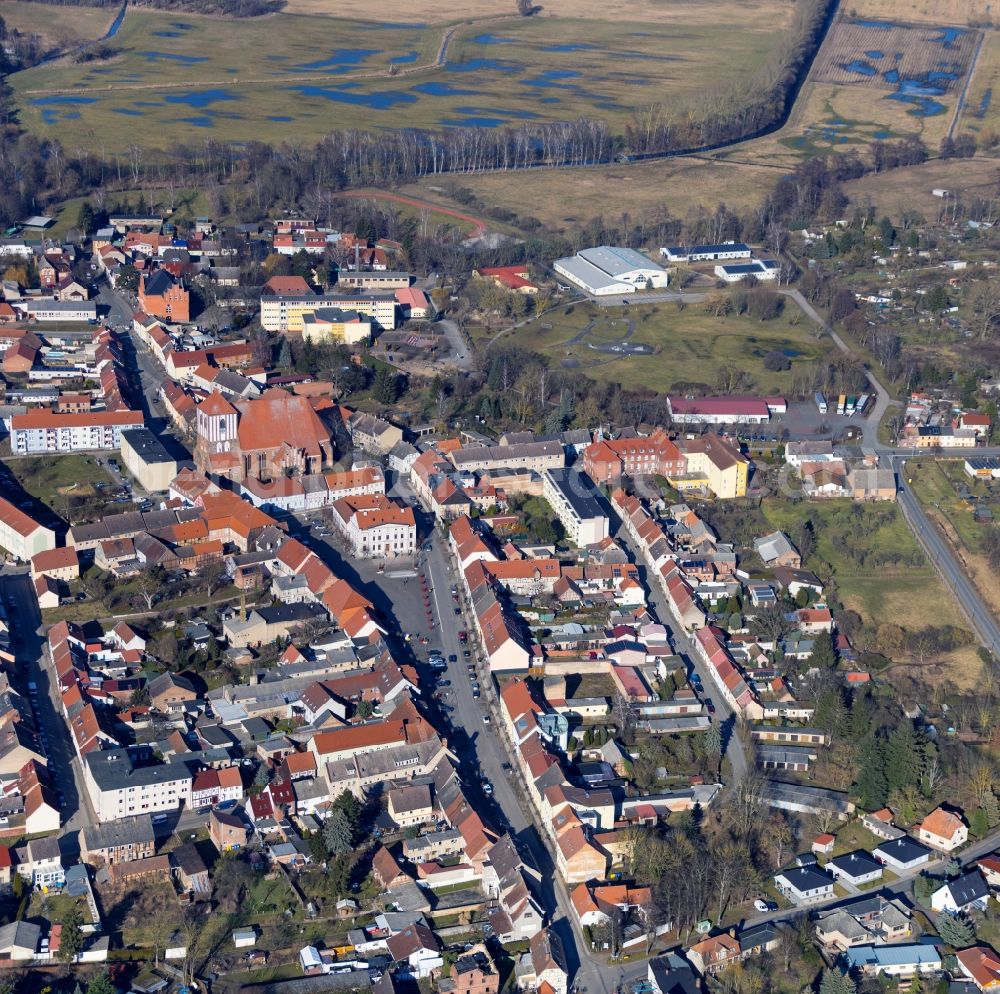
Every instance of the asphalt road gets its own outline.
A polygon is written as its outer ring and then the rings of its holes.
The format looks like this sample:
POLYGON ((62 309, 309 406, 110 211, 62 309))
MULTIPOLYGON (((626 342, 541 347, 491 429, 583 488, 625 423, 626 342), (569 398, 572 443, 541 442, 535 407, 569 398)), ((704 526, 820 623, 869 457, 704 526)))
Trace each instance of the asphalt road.
POLYGON ((474 698, 459 633, 462 628, 472 631, 462 616, 457 616, 451 590, 454 574, 445 539, 436 530, 430 539, 431 551, 425 555, 424 567, 435 626, 430 648, 438 648, 446 658, 457 656, 442 676, 452 682, 445 703, 454 709, 448 716, 452 730, 448 742, 457 753, 473 789, 471 800, 497 829, 509 831, 529 865, 533 865, 541 874, 538 895, 550 919, 550 925, 561 938, 574 984, 595 993, 609 994, 619 971, 610 971, 590 955, 564 885, 554 866, 554 859, 533 820, 503 729, 499 726, 500 714, 492 679, 480 658, 476 664, 482 697, 474 698), (483 798, 475 783, 476 777, 490 781, 494 791, 491 799, 483 798), (483 716, 490 713, 490 725, 484 723, 483 716))
POLYGON ((898 501, 905 518, 921 546, 955 596, 982 644, 991 651, 996 658, 1000 659, 1000 628, 995 617, 983 600, 964 567, 956 558, 949 544, 937 528, 928 518, 905 478, 905 471, 899 468, 905 460, 897 456, 892 459, 898 475, 899 484, 898 501))
POLYGON ((106 281, 99 286, 97 302, 109 310, 105 320, 120 331, 120 335, 125 351, 125 359, 132 372, 138 372, 142 390, 143 412, 147 422, 166 418, 166 409, 156 393, 165 375, 164 369, 132 332, 132 308, 124 296, 110 287, 106 281))
POLYGON ((23 692, 27 694, 30 682, 36 685, 38 693, 28 698, 35 704, 35 717, 46 738, 47 765, 57 790, 63 798, 61 810, 63 822, 60 843, 67 855, 76 854, 76 831, 94 822, 94 815, 83 783, 82 774, 68 725, 63 716, 58 686, 49 658, 36 597, 26 568, 5 567, 0 582, 5 601, 14 598, 14 606, 9 608, 17 636, 16 653, 23 692))

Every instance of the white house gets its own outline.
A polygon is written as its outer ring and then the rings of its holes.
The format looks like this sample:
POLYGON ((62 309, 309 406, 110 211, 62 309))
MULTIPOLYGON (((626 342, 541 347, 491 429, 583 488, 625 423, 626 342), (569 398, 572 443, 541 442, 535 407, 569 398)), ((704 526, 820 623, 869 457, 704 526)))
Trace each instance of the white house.
POLYGON ((968 827, 957 813, 938 807, 916 826, 918 839, 935 849, 947 852, 952 852, 968 840, 968 827))
POLYGON ((911 977, 918 973, 923 974, 939 972, 942 968, 941 958, 937 948, 933 945, 915 944, 889 945, 859 946, 849 949, 843 953, 845 964, 851 972, 858 972, 873 976, 884 974, 891 977, 911 977))
POLYGON ((939 912, 957 913, 972 910, 983 910, 987 905, 990 895, 989 885, 977 867, 964 873, 956 879, 949 881, 932 893, 931 906, 934 911, 939 912))
POLYGON ((858 886, 881 879, 883 872, 883 866, 870 854, 862 850, 858 850, 835 858, 827 863, 825 869, 837 879, 858 886))
POLYGON ((774 878, 775 884, 780 893, 797 905, 815 903, 833 897, 835 879, 818 866, 798 866, 779 872, 774 878))
POLYGON ((895 870, 905 871, 914 869, 929 862, 932 850, 906 835, 883 843, 873 850, 873 856, 884 864, 889 866, 895 870))
POLYGON ((405 928, 391 936, 387 942, 389 952, 395 963, 407 963, 409 974, 418 980, 428 978, 443 966, 443 958, 440 951, 440 945, 436 935, 423 924, 417 923, 405 928))

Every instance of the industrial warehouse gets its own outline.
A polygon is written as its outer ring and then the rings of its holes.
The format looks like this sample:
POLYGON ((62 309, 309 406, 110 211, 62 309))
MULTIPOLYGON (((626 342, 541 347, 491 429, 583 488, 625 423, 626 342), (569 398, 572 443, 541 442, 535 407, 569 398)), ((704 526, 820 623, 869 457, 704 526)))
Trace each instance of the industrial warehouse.
POLYGON ((596 296, 630 293, 643 289, 667 287, 668 283, 668 272, 637 251, 628 248, 602 246, 580 250, 575 256, 558 259, 553 265, 554 271, 590 294, 596 296))

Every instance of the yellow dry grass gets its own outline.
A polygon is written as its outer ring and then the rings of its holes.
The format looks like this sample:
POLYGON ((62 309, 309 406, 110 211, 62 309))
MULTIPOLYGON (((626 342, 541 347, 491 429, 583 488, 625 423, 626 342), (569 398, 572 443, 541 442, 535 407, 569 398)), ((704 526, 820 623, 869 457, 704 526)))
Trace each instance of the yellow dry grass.
POLYGON ((968 131, 975 136, 980 148, 996 146, 1000 133, 1000 31, 990 29, 984 33, 984 39, 968 90, 967 97, 959 122, 960 131, 968 131))
MULTIPOLYGON (((560 17, 614 21, 641 29, 643 21, 654 20, 659 24, 704 19, 708 22, 729 27, 777 17, 783 22, 788 16, 788 5, 772 0, 727 0, 718 4, 705 0, 573 0, 539 0, 537 18, 560 17)), ((370 0, 288 0, 284 9, 286 13, 324 15, 351 19, 392 21, 404 23, 443 23, 516 14, 514 0, 467 0, 458 7, 448 0, 384 0, 374 10, 370 0)))
POLYGON ((976 25, 988 22, 996 8, 989 0, 854 0, 845 10, 849 15, 864 18, 909 22, 925 22, 957 26, 976 25))
MULTIPOLYGON (((913 574, 896 578, 886 578, 878 584, 878 612, 875 621, 890 621, 908 631, 918 631, 929 625, 951 625, 968 630, 968 622, 936 572, 929 571, 918 576, 913 574)), ((911 660, 895 663, 890 672, 902 680, 939 684, 949 681, 961 689, 973 688, 981 678, 983 666, 974 645, 947 653, 921 664, 911 660)), ((868 617, 870 605, 864 595, 866 589, 863 585, 858 593, 842 591, 844 607, 868 617)))
POLYGON ((52 43, 60 46, 95 39, 106 33, 118 13, 118 8, 100 8, 81 6, 66 6, 54 7, 50 4, 29 2, 25 0, 4 0, 0 7, 0 15, 9 29, 41 34, 52 43))
MULTIPOLYGON (((535 217, 552 230, 561 230, 599 215, 618 218, 625 211, 634 217, 664 204, 672 216, 687 217, 701 208, 712 210, 721 202, 733 208, 749 207, 761 200, 779 179, 783 171, 758 164, 753 165, 699 157, 684 157, 624 166, 536 171, 528 173, 497 173, 456 177, 457 185, 471 189, 486 204, 508 208, 522 217, 535 217)), ((439 177, 432 177, 405 188, 403 192, 450 206, 457 206, 447 195, 439 177)))
POLYGON ((1000 164, 996 159, 978 156, 967 160, 935 160, 920 165, 878 174, 869 175, 845 184, 844 189, 852 205, 861 205, 869 201, 877 207, 878 214, 885 214, 897 221, 904 210, 917 210, 929 220, 936 218, 944 203, 943 199, 933 196, 932 189, 942 188, 960 193, 966 201, 978 196, 988 197, 996 194, 1000 164))

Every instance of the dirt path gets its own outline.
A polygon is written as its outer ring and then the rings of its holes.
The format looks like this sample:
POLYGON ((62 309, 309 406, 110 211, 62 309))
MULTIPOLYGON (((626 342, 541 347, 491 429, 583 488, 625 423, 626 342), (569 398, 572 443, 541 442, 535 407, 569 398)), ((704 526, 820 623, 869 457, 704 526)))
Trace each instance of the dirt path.
POLYGON ((400 195, 381 191, 360 191, 341 191, 336 195, 341 198, 386 200, 423 210, 425 209, 440 214, 451 217, 473 226, 474 231, 471 237, 481 237, 487 232, 487 224, 482 220, 471 215, 438 205, 434 203, 400 195))

